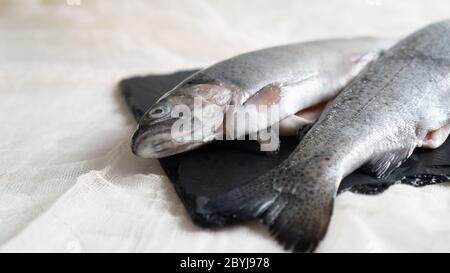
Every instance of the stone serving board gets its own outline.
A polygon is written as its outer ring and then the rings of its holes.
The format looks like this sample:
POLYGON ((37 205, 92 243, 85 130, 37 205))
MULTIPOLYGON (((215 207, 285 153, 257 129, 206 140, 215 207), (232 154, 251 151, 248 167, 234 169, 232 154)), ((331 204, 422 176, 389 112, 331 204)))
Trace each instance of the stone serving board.
MULTIPOLYGON (((282 138, 280 152, 276 155, 269 156, 265 153, 260 152, 258 144, 251 141, 217 141, 196 150, 162 159, 159 160, 194 222, 205 227, 219 227, 236 222, 236 220, 223 215, 218 211, 211 211, 204 208, 205 202, 219 197, 223 193, 242 186, 265 173, 276 166, 289 156, 298 143, 297 138, 282 138)), ((401 183, 416 186, 422 186, 450 181, 450 140, 438 150, 416 150, 412 157, 387 178, 380 180, 361 170, 357 171, 348 177, 341 183, 340 192, 349 190, 355 192, 365 194, 375 194, 380 193, 392 185, 401 183)), ((164 94, 196 71, 192 71, 183 71, 166 75, 152 75, 127 79, 120 82, 120 91, 137 122, 148 108, 152 105, 164 94)))

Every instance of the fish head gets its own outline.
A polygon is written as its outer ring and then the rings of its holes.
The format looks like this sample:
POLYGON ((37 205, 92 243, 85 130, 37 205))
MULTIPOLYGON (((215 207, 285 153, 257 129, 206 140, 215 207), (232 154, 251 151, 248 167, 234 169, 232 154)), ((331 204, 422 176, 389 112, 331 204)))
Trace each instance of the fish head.
POLYGON ((214 140, 219 135, 223 134, 221 129, 223 124, 226 110, 231 101, 232 93, 230 89, 214 82, 212 83, 189 85, 176 88, 164 96, 144 114, 139 123, 139 126, 132 139, 132 149, 133 153, 140 157, 147 158, 162 158, 188 151, 194 149, 214 140))

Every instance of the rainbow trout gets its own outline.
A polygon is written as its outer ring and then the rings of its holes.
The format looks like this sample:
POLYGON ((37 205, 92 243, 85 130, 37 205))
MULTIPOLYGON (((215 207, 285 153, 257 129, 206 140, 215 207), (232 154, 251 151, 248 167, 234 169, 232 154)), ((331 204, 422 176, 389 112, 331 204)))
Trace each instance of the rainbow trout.
POLYGON ((209 209, 225 212, 228 216, 243 219, 255 216, 261 217, 279 242, 290 249, 303 252, 313 251, 325 235, 332 215, 334 201, 340 181, 360 167, 365 167, 379 177, 385 176, 400 166, 412 153, 417 147, 436 148, 444 143, 450 132, 450 21, 444 21, 426 27, 404 39, 371 64, 347 86, 325 110, 288 159, 262 177, 240 189, 234 190, 205 205, 209 209))
POLYGON ((233 126, 224 129, 224 122, 231 107, 235 109, 234 113, 260 105, 272 106, 276 105, 280 111, 277 119, 272 123, 253 126, 253 131, 245 129, 236 133, 236 138, 262 130, 280 121, 281 133, 291 134, 303 125, 312 123, 316 120, 328 101, 334 98, 343 87, 351 80, 370 62, 377 58, 381 51, 392 44, 392 40, 369 38, 355 38, 353 39, 334 39, 288 45, 265 49, 241 55, 216 64, 191 76, 161 98, 142 118, 132 141, 132 150, 136 155, 146 158, 160 158, 191 150, 219 138, 233 126), (186 124, 182 133, 174 134, 173 127, 182 119, 192 119, 192 126, 186 124), (181 107, 193 113, 189 118, 174 110, 181 107), (195 101, 203 110, 201 115, 195 114, 195 101), (198 136, 189 138, 185 136, 198 136))

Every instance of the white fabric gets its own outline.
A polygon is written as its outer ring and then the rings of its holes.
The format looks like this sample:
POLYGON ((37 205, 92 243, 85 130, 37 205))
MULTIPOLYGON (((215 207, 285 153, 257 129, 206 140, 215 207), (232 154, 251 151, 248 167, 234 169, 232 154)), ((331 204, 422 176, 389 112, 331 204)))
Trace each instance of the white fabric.
MULTIPOLYGON (((248 252, 277 252, 283 250, 269 235, 265 228, 255 223, 213 231, 200 229, 192 223, 157 161, 139 159, 130 154, 129 139, 135 125, 116 89, 118 81, 129 76, 152 73, 167 73, 182 69, 201 67, 239 53, 278 44, 319 38, 367 34, 395 36, 403 35, 429 22, 450 16, 450 5, 445 1, 396 0, 302 1, 222 1, 66 0, 1 0, 0 8, 0 252, 42 252, 171 252, 175 251, 248 252)), ((418 189, 405 186, 394 186, 383 195, 370 197, 347 193, 337 199, 335 211, 327 237, 317 250, 324 252, 333 251, 450 251, 450 187, 443 185, 418 189)))

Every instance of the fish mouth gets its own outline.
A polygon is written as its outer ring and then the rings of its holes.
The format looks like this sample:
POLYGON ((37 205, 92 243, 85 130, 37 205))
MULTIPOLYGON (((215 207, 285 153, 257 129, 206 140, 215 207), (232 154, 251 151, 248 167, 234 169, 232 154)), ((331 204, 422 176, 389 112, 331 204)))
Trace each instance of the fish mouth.
POLYGON ((155 133, 147 128, 139 128, 135 133, 132 138, 132 145, 131 143, 132 152, 137 156, 143 158, 148 158, 157 159, 167 157, 184 152, 191 150, 200 146, 205 143, 202 141, 185 141, 181 142, 176 140, 172 138, 170 132, 155 133))
POLYGON ((133 153, 138 156, 144 158, 152 158, 156 159, 166 157, 188 151, 196 148, 214 140, 217 134, 216 132, 205 133, 204 128, 204 123, 195 117, 193 117, 189 124, 194 126, 185 130, 172 127, 180 118, 173 118, 158 122, 159 123, 150 123, 142 121, 132 138, 131 148, 133 153))
POLYGON ((168 138, 164 139, 164 136, 158 136, 160 137, 155 136, 150 132, 141 130, 143 129, 138 129, 133 136, 131 148, 133 153, 138 156, 144 158, 158 158, 166 156, 167 152, 167 149, 170 145, 172 139, 168 138))

